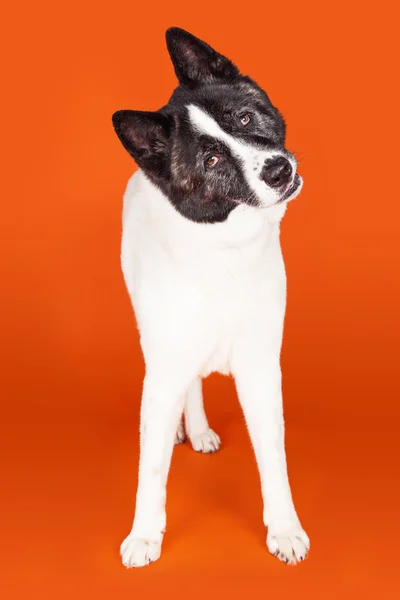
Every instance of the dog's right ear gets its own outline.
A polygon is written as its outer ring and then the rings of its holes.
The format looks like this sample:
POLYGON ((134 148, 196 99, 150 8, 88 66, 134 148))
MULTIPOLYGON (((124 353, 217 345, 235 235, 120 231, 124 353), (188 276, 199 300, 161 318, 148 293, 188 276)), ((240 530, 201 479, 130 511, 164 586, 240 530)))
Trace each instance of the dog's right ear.
POLYGON ((120 110, 113 114, 112 121, 115 130, 123 146, 135 160, 140 168, 159 179, 165 179, 168 175, 168 153, 169 139, 171 131, 171 124, 168 118, 159 112, 150 112, 126 110, 120 110))

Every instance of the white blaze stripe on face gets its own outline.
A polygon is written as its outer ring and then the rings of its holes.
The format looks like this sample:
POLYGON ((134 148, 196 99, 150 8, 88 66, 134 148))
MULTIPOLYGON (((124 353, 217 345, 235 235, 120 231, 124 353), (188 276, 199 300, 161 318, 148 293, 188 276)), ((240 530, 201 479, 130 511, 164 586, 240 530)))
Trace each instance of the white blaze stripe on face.
MULTIPOLYGON (((278 196, 277 192, 266 185, 260 178, 261 171, 266 160, 274 156, 283 155, 281 152, 261 150, 234 138, 233 136, 225 132, 213 118, 200 108, 194 105, 188 105, 188 109, 189 117, 192 127, 201 133, 208 135, 225 143, 230 149, 241 161, 243 171, 249 186, 255 193, 263 205, 267 206, 273 204, 278 200, 278 196)), ((293 177, 296 170, 296 165, 295 161, 287 157, 291 162, 293 170, 293 177)))

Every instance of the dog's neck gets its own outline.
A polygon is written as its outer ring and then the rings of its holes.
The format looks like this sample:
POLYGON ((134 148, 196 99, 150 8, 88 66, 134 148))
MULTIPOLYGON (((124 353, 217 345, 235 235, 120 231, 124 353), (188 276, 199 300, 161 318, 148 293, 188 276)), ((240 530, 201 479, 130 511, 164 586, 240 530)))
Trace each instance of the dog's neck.
POLYGON ((239 204, 229 215, 225 222, 211 224, 194 222, 182 216, 174 207, 165 194, 147 178, 143 171, 139 170, 134 177, 137 188, 135 195, 143 198, 142 215, 147 214, 163 238, 169 238, 178 246, 182 240, 186 244, 223 247, 225 245, 231 245, 244 246, 248 243, 252 243, 261 236, 265 239, 275 232, 279 233, 280 222, 286 211, 286 203, 279 204, 266 208, 257 208, 244 204, 239 204))
POLYGON ((224 223, 208 224, 196 223, 185 218, 177 211, 165 195, 141 171, 137 171, 131 179, 125 196, 124 215, 125 238, 135 241, 135 248, 140 244, 143 261, 150 264, 153 259, 159 265, 162 272, 171 273, 176 269, 187 272, 187 277, 196 276, 201 280, 215 280, 216 285, 225 285, 223 273, 238 280, 256 276, 260 269, 269 269, 281 264, 280 231, 279 224, 286 207, 279 205, 264 209, 241 205, 234 209, 224 223))

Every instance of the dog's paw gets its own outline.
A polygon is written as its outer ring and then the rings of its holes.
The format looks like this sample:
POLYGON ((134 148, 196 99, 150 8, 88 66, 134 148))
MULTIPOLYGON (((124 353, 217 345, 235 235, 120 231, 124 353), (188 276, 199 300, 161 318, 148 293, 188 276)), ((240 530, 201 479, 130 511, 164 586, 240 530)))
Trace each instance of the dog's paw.
POLYGON ((161 554, 161 542, 156 542, 134 537, 130 534, 121 545, 120 550, 123 565, 128 568, 143 567, 157 560, 161 554))
POLYGON ((310 548, 310 542, 308 536, 298 523, 276 528, 269 527, 267 538, 267 544, 269 552, 287 564, 295 564, 306 559, 310 548))
POLYGON ((212 453, 220 449, 221 442, 219 437, 213 430, 209 429, 205 432, 197 436, 193 436, 191 439, 191 443, 194 450, 198 452, 208 453, 212 453))
POLYGON ((184 443, 186 440, 186 435, 185 430, 182 419, 178 426, 177 432, 176 432, 174 444, 176 445, 184 443))

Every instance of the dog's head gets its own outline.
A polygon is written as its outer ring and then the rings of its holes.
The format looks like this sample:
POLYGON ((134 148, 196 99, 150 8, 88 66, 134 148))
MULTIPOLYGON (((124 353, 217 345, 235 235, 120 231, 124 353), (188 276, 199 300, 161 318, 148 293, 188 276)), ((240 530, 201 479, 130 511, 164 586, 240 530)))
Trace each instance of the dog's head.
POLYGON ((224 221, 236 206, 243 203, 263 208, 293 199, 301 191, 302 179, 296 172, 297 163, 293 155, 285 149, 285 123, 277 109, 273 106, 266 93, 250 78, 242 75, 231 61, 214 50, 207 44, 182 29, 170 28, 166 34, 167 46, 180 84, 166 106, 155 112, 120 110, 113 115, 113 125, 123 145, 150 179, 161 189, 180 213, 193 221, 211 223, 224 221))

